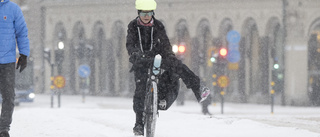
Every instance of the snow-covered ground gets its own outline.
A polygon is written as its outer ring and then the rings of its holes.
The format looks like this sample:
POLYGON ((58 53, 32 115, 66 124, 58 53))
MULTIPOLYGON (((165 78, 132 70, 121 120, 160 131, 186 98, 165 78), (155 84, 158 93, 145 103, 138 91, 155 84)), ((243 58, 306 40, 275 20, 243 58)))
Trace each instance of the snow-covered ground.
MULTIPOLYGON (((220 103, 210 106, 210 111, 214 114, 213 117, 202 115, 200 105, 193 101, 187 101, 184 106, 178 106, 174 105, 167 111, 161 111, 157 122, 156 137, 272 137, 320 137, 320 107, 289 107, 275 106, 275 114, 270 114, 270 105, 242 104, 225 103, 224 114, 220 114, 220 103)), ((83 104, 81 96, 72 96, 62 95, 61 107, 57 109, 57 96, 55 96, 55 108, 50 108, 50 95, 37 95, 34 103, 23 103, 15 109, 10 133, 12 137, 134 137, 132 130, 135 120, 135 116, 132 107, 132 98, 104 97, 97 97, 87 96, 83 104)))

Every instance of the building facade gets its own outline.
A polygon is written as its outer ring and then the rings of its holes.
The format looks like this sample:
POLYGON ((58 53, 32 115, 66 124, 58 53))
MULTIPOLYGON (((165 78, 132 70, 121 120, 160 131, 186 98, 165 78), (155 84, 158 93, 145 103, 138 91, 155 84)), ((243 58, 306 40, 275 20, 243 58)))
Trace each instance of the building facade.
MULTIPOLYGON (((225 91, 225 96, 229 101, 242 102, 269 103, 270 99, 270 93, 274 93, 277 104, 298 105, 320 104, 320 81, 318 76, 320 68, 318 61, 320 50, 320 12, 318 0, 247 0, 240 1, 232 0, 157 0, 158 5, 155 17, 163 22, 172 44, 183 44, 187 47, 183 57, 183 62, 189 66, 208 85, 215 90, 215 95, 218 99, 220 91, 225 91), (208 60, 221 48, 227 48, 230 54, 235 50, 240 54, 240 59, 232 63, 227 62, 223 65, 208 60), (236 47, 231 48, 230 42, 227 35, 232 30, 237 31, 241 38, 236 47), (228 87, 220 88, 212 83, 218 80, 220 76, 227 76, 229 80, 228 87)), ((133 1, 97 0, 32 0, 24 2, 16 1, 23 7, 28 26, 35 72, 34 80, 36 92, 41 93, 50 93, 50 74, 65 76, 67 86, 63 89, 66 94, 81 94, 82 84, 87 83, 89 90, 89 94, 98 95, 105 95, 128 96, 134 91, 133 75, 128 72, 131 66, 128 60, 128 56, 125 45, 126 32, 128 23, 138 15, 133 1), (91 68, 90 76, 85 79, 78 76, 79 66, 86 64, 91 68), (50 60, 45 59, 46 52, 50 53, 50 60), (63 45, 64 49, 59 49, 58 45, 63 45)))

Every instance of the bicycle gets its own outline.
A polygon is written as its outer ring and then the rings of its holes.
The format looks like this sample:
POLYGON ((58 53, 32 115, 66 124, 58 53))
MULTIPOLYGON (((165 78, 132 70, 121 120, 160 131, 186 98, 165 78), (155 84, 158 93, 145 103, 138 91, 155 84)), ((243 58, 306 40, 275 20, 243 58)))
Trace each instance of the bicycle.
POLYGON ((148 57, 148 54, 143 54, 136 62, 132 69, 132 72, 138 66, 142 67, 141 64, 148 66, 147 70, 148 77, 146 83, 146 91, 144 103, 143 119, 145 131, 147 137, 154 137, 157 118, 158 114, 158 110, 167 110, 173 103, 176 100, 178 93, 180 87, 179 78, 176 74, 171 73, 160 68, 162 61, 163 61, 161 55, 159 54, 153 57, 148 57), (164 105, 159 106, 161 101, 165 100, 165 105, 164 105), (164 99, 160 101, 159 99, 164 99))
POLYGON ((148 71, 148 76, 149 76, 147 80, 147 86, 144 107, 144 120, 146 132, 146 136, 149 137, 154 137, 156 124, 157 117, 158 111, 158 87, 159 77, 161 73, 161 67, 160 69, 162 58, 160 54, 159 54, 155 56, 152 64, 153 64, 148 71))

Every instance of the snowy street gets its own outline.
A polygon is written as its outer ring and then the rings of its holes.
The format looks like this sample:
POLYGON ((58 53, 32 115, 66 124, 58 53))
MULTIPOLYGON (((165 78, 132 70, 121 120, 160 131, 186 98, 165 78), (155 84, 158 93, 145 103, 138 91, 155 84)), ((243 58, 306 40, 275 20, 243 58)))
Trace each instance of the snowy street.
MULTIPOLYGON (((320 137, 320 107, 289 107, 275 106, 275 114, 270 114, 270 105, 242 104, 225 103, 224 114, 220 114, 220 103, 210 106, 209 110, 213 113, 213 118, 201 114, 201 106, 194 101, 187 101, 184 106, 178 106, 175 104, 167 111, 161 111, 157 122, 156 137, 251 137, 272 137, 270 136, 282 137, 286 136, 293 137, 320 137)), ((132 130, 134 124, 135 116, 132 107, 132 98, 106 97, 99 97, 87 96, 84 104, 80 95, 76 96, 62 95, 61 108, 57 108, 57 96, 55 96, 54 108, 50 108, 50 95, 37 95, 34 103, 22 103, 15 109, 10 133, 12 137, 134 137, 132 130)))

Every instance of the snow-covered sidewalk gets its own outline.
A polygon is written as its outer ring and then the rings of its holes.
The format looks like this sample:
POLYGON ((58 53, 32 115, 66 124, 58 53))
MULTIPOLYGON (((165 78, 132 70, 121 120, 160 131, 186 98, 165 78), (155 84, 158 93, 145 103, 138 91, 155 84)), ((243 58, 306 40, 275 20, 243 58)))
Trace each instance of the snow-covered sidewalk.
MULTIPOLYGON (((268 137, 273 136, 280 137, 284 136, 297 137, 320 137, 320 107, 289 107, 275 106, 275 112, 272 116, 270 113, 270 106, 266 105, 244 104, 225 103, 224 114, 220 114, 220 104, 210 106, 210 110, 214 115, 212 118, 202 115, 200 105, 193 101, 187 101, 184 106, 178 106, 174 105, 167 111, 161 111, 157 124, 156 137, 252 137, 268 137)), ((72 96, 62 95, 61 108, 57 108, 57 98, 55 95, 55 108, 50 108, 50 95, 37 95, 34 103, 21 103, 21 106, 15 108, 13 119, 13 123, 10 131, 11 137, 133 137, 132 129, 135 120, 135 116, 132 107, 132 98, 106 97, 94 97, 90 96, 86 97, 85 103, 82 103, 82 96, 72 96)))

